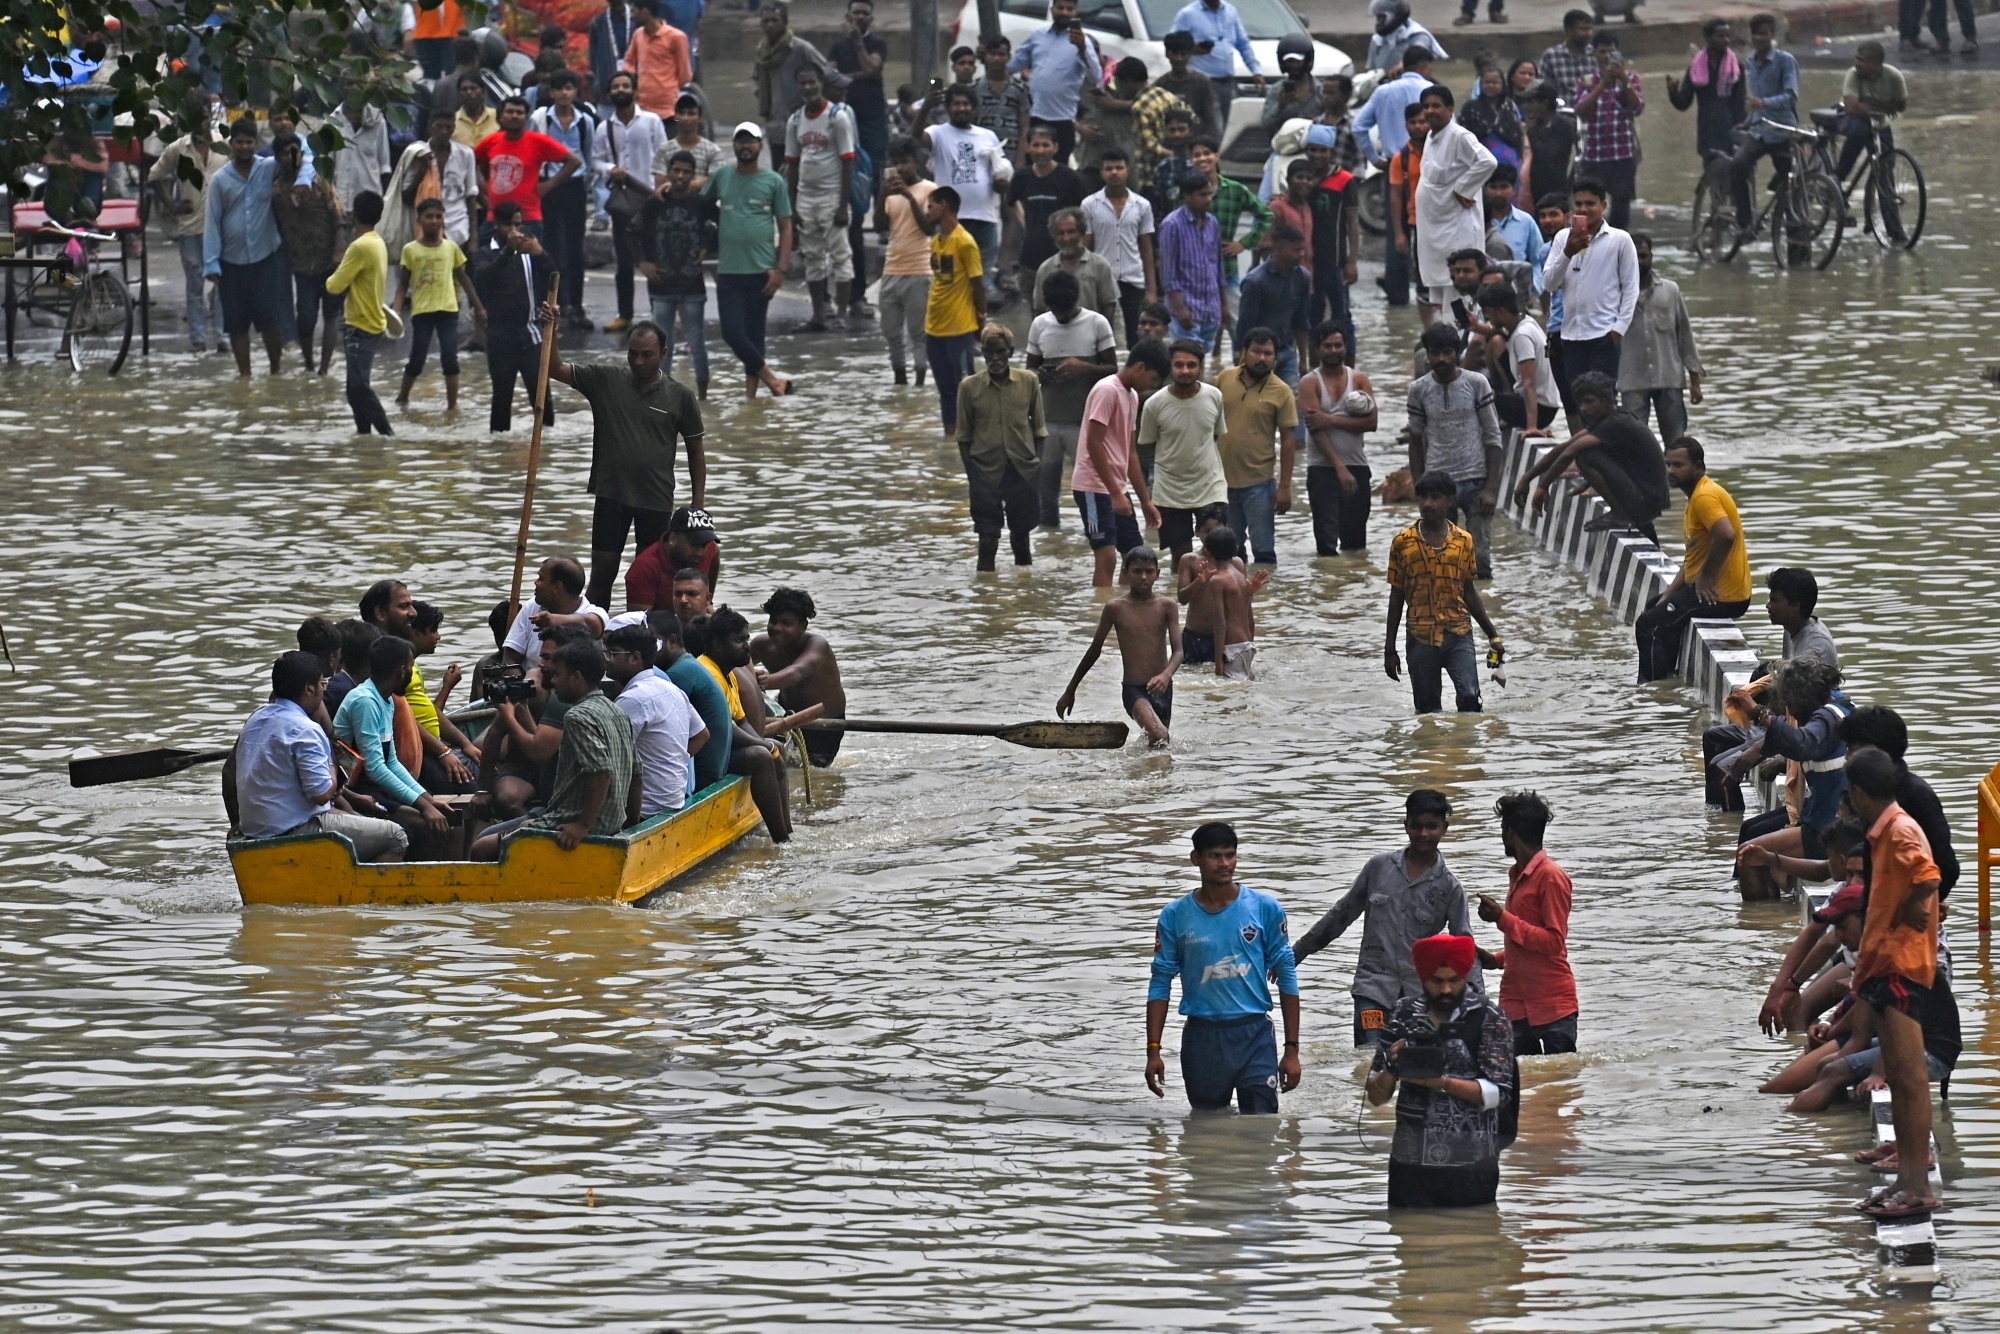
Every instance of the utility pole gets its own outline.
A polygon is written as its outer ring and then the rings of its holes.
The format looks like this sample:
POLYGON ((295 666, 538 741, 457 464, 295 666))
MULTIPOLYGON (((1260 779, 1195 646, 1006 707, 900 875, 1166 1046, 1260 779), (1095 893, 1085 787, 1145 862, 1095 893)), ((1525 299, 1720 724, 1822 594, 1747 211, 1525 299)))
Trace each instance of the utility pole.
POLYGON ((921 98, 939 69, 939 21, 937 0, 910 0, 911 50, 911 81, 921 98))

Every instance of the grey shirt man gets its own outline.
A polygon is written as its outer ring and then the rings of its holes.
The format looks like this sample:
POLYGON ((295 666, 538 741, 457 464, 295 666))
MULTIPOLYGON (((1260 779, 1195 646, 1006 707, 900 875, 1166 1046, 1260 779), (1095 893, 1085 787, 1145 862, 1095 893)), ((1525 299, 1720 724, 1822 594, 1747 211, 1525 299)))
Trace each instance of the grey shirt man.
POLYGON ((1683 388, 1688 374, 1702 375, 1703 371, 1682 294, 1675 282, 1655 276, 1650 283, 1640 287, 1635 313, 1621 343, 1616 387, 1620 392, 1683 388))
POLYGON ((1434 374, 1426 374, 1411 383, 1407 402, 1409 427, 1413 435, 1424 440, 1424 470, 1444 470, 1459 484, 1484 479, 1488 472, 1488 451, 1499 452, 1501 441, 1493 393, 1483 373, 1462 370, 1448 383, 1440 383, 1434 374))
POLYGON ((1840 658, 1834 639, 1821 620, 1815 617, 1808 619, 1797 633, 1785 635, 1783 657, 1789 661, 1814 661, 1824 663, 1838 669, 1840 665, 1840 658))
MULTIPOLYGON (((1412 881, 1405 869, 1405 849, 1375 855, 1364 867, 1349 890, 1294 946, 1295 958, 1302 960, 1328 946, 1358 917, 1366 917, 1352 992, 1356 1000, 1387 1009, 1400 999, 1423 994, 1412 956, 1415 941, 1443 932, 1472 935, 1467 895, 1440 853, 1436 862, 1412 881)), ((1469 983, 1469 992, 1482 992, 1481 970, 1475 964, 1469 983)))
MULTIPOLYGON (((1073 272, 1080 286, 1080 305, 1105 317, 1115 331, 1120 327, 1121 314, 1117 276, 1110 262, 1099 254, 1086 249, 1073 272)), ((1047 259, 1036 270, 1031 299, 1031 313, 1038 316, 1048 310, 1042 289, 1049 275, 1066 266, 1064 256, 1059 252, 1047 259)))

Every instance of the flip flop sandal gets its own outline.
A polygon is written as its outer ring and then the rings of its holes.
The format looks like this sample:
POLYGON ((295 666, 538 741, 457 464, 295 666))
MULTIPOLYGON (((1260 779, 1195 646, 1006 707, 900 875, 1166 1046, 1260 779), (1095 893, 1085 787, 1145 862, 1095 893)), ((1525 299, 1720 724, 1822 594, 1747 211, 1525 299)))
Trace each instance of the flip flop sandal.
MULTIPOLYGON (((1900 1171, 1897 1156, 1893 1154, 1876 1160, 1868 1164, 1876 1173, 1893 1174, 1900 1171)), ((1927 1170, 1936 1166, 1933 1158, 1927 1165, 1927 1170)))
POLYGON ((1859 1163, 1868 1164, 1873 1163, 1884 1157, 1891 1156, 1896 1152, 1893 1146, 1884 1146, 1873 1149, 1865 1150, 1853 1154, 1853 1160, 1859 1163))
POLYGON ((1903 1190, 1892 1189, 1876 1193, 1854 1206, 1856 1210, 1880 1221, 1892 1221, 1927 1216, 1939 1210, 1939 1205, 1914 1202, 1903 1190))

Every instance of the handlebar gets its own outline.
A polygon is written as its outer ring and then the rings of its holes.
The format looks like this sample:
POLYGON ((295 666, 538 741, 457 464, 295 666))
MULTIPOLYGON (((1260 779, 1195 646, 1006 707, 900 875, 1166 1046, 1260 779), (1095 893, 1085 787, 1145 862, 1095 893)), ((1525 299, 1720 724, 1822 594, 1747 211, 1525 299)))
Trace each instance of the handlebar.
POLYGON ((47 233, 65 237, 100 243, 115 241, 119 238, 115 234, 71 229, 50 221, 35 229, 38 233, 47 233))
POLYGON ((1820 136, 1816 130, 1807 130, 1779 123, 1762 116, 1749 118, 1744 124, 1745 129, 1768 128, 1775 129, 1787 136, 1796 139, 1817 141, 1820 136))

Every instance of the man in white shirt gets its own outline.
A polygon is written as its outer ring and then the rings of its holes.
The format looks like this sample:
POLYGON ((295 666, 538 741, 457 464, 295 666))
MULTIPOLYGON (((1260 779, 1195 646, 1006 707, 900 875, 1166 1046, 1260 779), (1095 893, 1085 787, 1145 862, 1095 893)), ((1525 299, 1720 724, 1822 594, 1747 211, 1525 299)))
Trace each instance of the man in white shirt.
POLYGON ((1498 353, 1489 353, 1491 362, 1511 372, 1512 391, 1495 394, 1495 407, 1501 425, 1524 431, 1547 431, 1560 411, 1560 396, 1547 346, 1547 335, 1534 318, 1521 312, 1518 294, 1511 284, 1491 283, 1482 288, 1477 299, 1487 322, 1497 331, 1498 353))
POLYGON ((811 317, 794 332, 819 333, 828 331, 829 290, 843 312, 852 305, 854 268, 846 234, 856 153, 856 126, 852 115, 826 97, 821 69, 808 63, 799 67, 796 78, 803 102, 787 119, 783 170, 792 196, 795 229, 812 305, 811 317))
POLYGON ((1200 379, 1208 350, 1192 340, 1178 340, 1170 348, 1170 383, 1165 392, 1155 393, 1142 405, 1136 440, 1142 455, 1148 445, 1154 447, 1152 498, 1161 516, 1161 542, 1170 548, 1175 565, 1193 549, 1198 515, 1211 507, 1226 514, 1227 482, 1219 445, 1226 429, 1222 391, 1200 379))
POLYGON ((605 636, 606 676, 619 687, 614 701, 632 723, 642 789, 641 814, 644 819, 683 808, 694 786, 692 756, 706 746, 710 736, 689 698, 677 685, 651 668, 658 646, 652 628, 642 621, 613 630, 605 636))
POLYGON ((474 218, 483 210, 480 205, 480 181, 476 156, 471 148, 453 138, 454 114, 440 111, 430 117, 430 138, 413 143, 405 150, 392 177, 385 202, 389 207, 379 231, 397 255, 401 244, 414 237, 414 206, 424 198, 439 197, 445 204, 445 236, 469 252, 472 246, 474 218), (425 193, 434 184, 435 193, 425 193))
POLYGON ((1117 279, 1128 347, 1137 342, 1137 314, 1145 304, 1159 300, 1155 246, 1155 220, 1152 206, 1145 197, 1128 189, 1130 161, 1108 154, 1099 166, 1103 188, 1085 198, 1082 204, 1089 247, 1109 261, 1117 279))
POLYGON ((1618 381, 1620 343, 1634 316, 1638 302, 1639 278, 1637 252, 1629 234, 1605 222, 1610 196, 1605 184, 1593 177, 1579 176, 1572 185, 1573 218, 1559 245, 1553 237, 1544 265, 1544 292, 1563 295, 1562 352, 1559 375, 1569 382, 1592 370, 1618 381))
POLYGON ((973 123, 978 98, 971 87, 953 86, 946 91, 947 123, 917 129, 916 137, 929 151, 934 183, 953 187, 960 199, 958 222, 979 247, 991 309, 998 309, 1002 299, 998 288, 1001 203, 1005 186, 1012 180, 1013 166, 995 133, 973 123))
POLYGON ((1415 241, 1419 282, 1430 289, 1430 303, 1441 308, 1454 298, 1448 259, 1454 252, 1485 247, 1484 187, 1497 162, 1493 154, 1455 118, 1453 93, 1445 84, 1432 84, 1420 99, 1428 129, 1414 201, 1416 221, 1415 241))
POLYGON ((391 169, 390 144, 386 123, 381 111, 358 102, 358 94, 351 93, 326 121, 341 134, 346 145, 333 155, 332 178, 336 194, 343 208, 348 207, 364 191, 382 193, 391 169))
POLYGON ((190 133, 168 144, 150 176, 151 184, 160 205, 165 232, 176 239, 184 275, 187 320, 191 349, 197 356, 223 347, 215 287, 207 283, 203 274, 207 184, 229 161, 229 155, 212 142, 208 125, 200 121, 190 133), (183 158, 194 164, 199 184, 182 179, 179 168, 183 158))
POLYGON ((571 557, 557 556, 546 559, 537 570, 533 599, 521 607, 502 645, 502 661, 513 664, 532 664, 540 661, 542 635, 550 625, 570 623, 587 625, 594 637, 604 631, 607 614, 584 597, 586 582, 583 566, 571 557))
MULTIPOLYGON (((637 105, 636 77, 625 70, 613 75, 609 92, 611 112, 596 140, 594 167, 601 183, 616 194, 633 188, 644 193, 638 196, 639 205, 664 182, 653 175, 654 159, 670 138, 660 116, 637 105)), ((614 198, 605 207, 612 221, 616 265, 614 281, 619 315, 603 327, 608 332, 622 332, 630 327, 634 308, 636 267, 639 259, 637 211, 626 211, 614 198)))
POLYGON ((1040 377, 1048 435, 1043 439, 1038 480, 1041 527, 1052 531, 1060 527, 1062 478, 1065 459, 1074 464, 1088 395, 1098 380, 1117 372, 1114 334, 1105 316, 1080 305, 1080 285, 1074 275, 1060 270, 1051 274, 1041 288, 1050 310, 1034 318, 1027 338, 1025 368, 1040 377))

